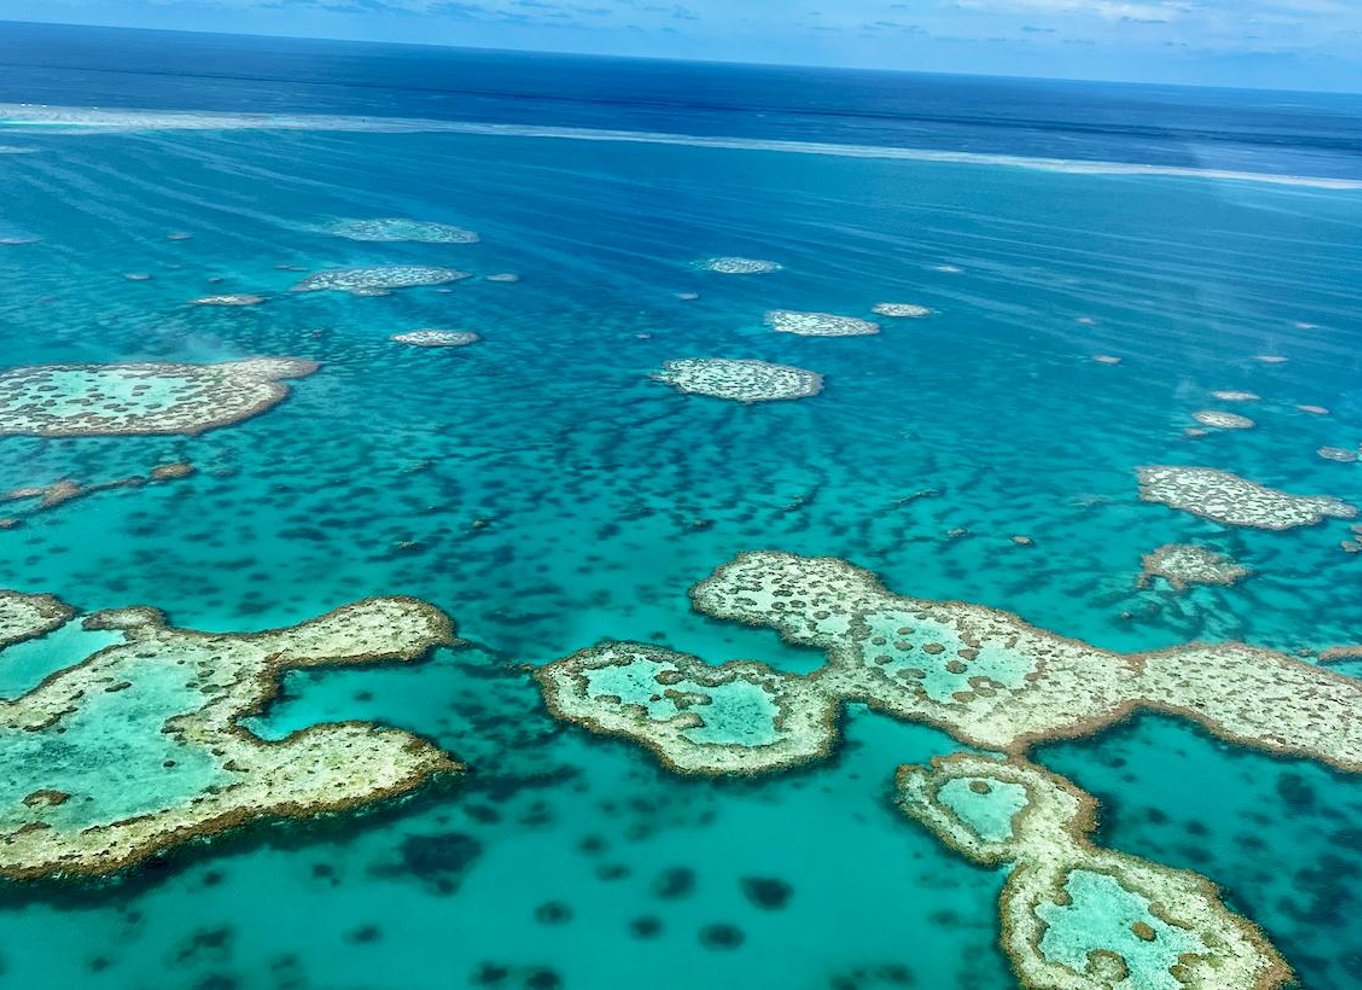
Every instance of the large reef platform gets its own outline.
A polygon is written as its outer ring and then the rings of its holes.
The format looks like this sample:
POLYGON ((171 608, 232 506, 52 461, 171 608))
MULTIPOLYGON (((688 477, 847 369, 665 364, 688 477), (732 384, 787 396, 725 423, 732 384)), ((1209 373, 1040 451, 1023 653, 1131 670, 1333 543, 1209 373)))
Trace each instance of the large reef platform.
POLYGON ((1362 682, 1283 654, 1238 643, 1194 644, 1145 653, 1120 654, 1032 626, 1016 615, 975 604, 907 597, 888 591, 874 574, 839 559, 762 551, 739 555, 690 590, 693 607, 703 615, 774 629, 787 642, 824 651, 827 663, 808 675, 790 674, 750 659, 717 666, 665 648, 629 643, 604 643, 535 669, 550 712, 599 734, 625 737, 650 749, 666 767, 693 775, 747 775, 784 770, 823 759, 837 743, 842 706, 855 701, 900 719, 930 724, 990 755, 962 754, 898 771, 899 805, 954 849, 980 864, 1013 864, 1000 901, 1001 938, 1023 988, 1034 990, 1274 990, 1292 981, 1291 970, 1253 923, 1228 910, 1207 878, 1092 846, 1097 802, 1069 782, 1026 761, 1037 744, 1091 734, 1146 709, 1193 721, 1223 740, 1275 754, 1308 757, 1347 772, 1362 772, 1362 682))
POLYGON ((214 364, 140 363, 29 366, 0 371, 0 434, 51 437, 177 434, 192 435, 245 420, 271 409, 290 393, 283 380, 305 377, 317 371, 318 363, 302 358, 276 357, 247 359, 214 364))
MULTIPOLYGON (((437 608, 414 598, 368 598, 289 628, 257 633, 204 633, 172 628, 156 608, 138 607, 97 612, 83 619, 85 629, 113 631, 124 640, 52 674, 30 692, 0 703, 0 761, 9 769, 0 781, 0 877, 17 880, 111 874, 162 850, 257 820, 342 811, 410 792, 436 775, 460 772, 464 768, 435 746, 407 732, 360 721, 311 726, 277 741, 265 741, 242 726, 241 719, 260 712, 277 693, 281 676, 288 669, 381 661, 411 661, 455 640, 452 622, 437 608)), ((9 591, 0 596, 0 632, 49 630, 73 613, 50 596, 21 596, 9 591)))
POLYGON ((1090 990, 1097 986, 1148 990, 1272 990, 1294 979, 1291 970, 1255 925, 1225 907, 1214 885, 1199 875, 1094 846, 1089 839, 1097 824, 1097 801, 1065 779, 1023 761, 961 753, 921 766, 901 766, 896 779, 900 810, 932 831, 946 844, 977 864, 1012 866, 999 898, 1002 943, 1025 990, 1090 990))
MULTIPOLYGON (((836 720, 818 714, 845 702, 860 702, 894 717, 933 724, 967 745, 1020 756, 1039 743, 1087 735, 1142 710, 1158 711, 1197 722, 1222 739, 1277 754, 1310 757, 1345 771, 1362 772, 1362 682, 1280 653, 1238 643, 1194 644, 1146 653, 1118 654, 1035 627, 1013 614, 970 603, 911 598, 889 592, 872 573, 835 558, 811 558, 765 550, 741 555, 690 590, 694 608, 707 616, 774 628, 786 642, 825 651, 827 664, 807 676, 784 674, 750 661, 743 668, 770 685, 770 696, 781 698, 782 723, 828 734, 821 746, 806 739, 799 748, 815 760, 835 742, 836 720)), ((536 672, 551 708, 593 730, 631 736, 677 764, 697 767, 706 761, 678 755, 684 743, 669 724, 679 714, 654 706, 645 718, 606 718, 624 702, 578 675, 610 650, 642 656, 642 646, 626 644, 596 648, 552 663, 536 672)), ((753 768, 767 760, 771 769, 790 765, 784 735, 775 741, 710 742, 705 745, 745 747, 744 765, 753 768)), ((704 666, 693 657, 647 647, 649 663, 672 662, 692 676, 704 666)), ((687 720, 706 719, 702 709, 686 712, 687 720)))

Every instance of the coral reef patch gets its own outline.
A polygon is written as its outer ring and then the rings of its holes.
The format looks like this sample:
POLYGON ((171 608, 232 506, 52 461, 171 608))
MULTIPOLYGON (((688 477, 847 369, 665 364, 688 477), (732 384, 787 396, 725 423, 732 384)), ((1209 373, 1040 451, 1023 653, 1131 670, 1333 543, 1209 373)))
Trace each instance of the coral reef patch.
MULTIPOLYGON (((172 628, 156 608, 134 607, 93 613, 84 620, 85 628, 117 632, 123 639, 49 676, 33 690, 0 704, 0 753, 8 770, 0 782, 0 876, 12 879, 109 874, 136 863, 161 850, 256 820, 342 811, 412 791, 433 776, 464 769, 445 753, 410 733, 360 721, 313 725, 277 741, 265 741, 241 726, 241 718, 258 713, 275 696, 285 670, 329 665, 415 660, 437 646, 453 643, 453 625, 440 610, 414 598, 368 598, 289 628, 250 634, 196 632, 172 628)), ((7 624, 22 627, 25 606, 3 599, 7 624)), ((35 602, 56 621, 54 598, 35 602)))
POLYGON ((283 380, 305 377, 318 370, 317 362, 292 357, 248 359, 214 364, 139 363, 96 365, 47 365, 13 368, 0 373, 0 435, 26 435, 48 437, 165 434, 194 435, 251 418, 278 404, 290 393, 283 380))
POLYGON ((746 359, 699 358, 667 361, 662 370, 650 376, 655 380, 667 384, 682 393, 704 395, 747 403, 805 398, 816 395, 823 389, 823 379, 820 374, 797 367, 746 359))

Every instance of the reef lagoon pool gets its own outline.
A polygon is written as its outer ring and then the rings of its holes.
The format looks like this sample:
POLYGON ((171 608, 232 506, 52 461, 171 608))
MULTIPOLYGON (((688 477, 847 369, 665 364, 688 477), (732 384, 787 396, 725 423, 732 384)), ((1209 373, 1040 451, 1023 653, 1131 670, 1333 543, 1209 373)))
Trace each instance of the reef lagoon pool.
POLYGON ((147 32, 5 26, 0 57, 0 615, 0 986, 40 990, 339 990, 687 988, 1260 990, 1362 985, 1362 135, 1361 98, 632 61, 183 35, 152 72, 147 32))

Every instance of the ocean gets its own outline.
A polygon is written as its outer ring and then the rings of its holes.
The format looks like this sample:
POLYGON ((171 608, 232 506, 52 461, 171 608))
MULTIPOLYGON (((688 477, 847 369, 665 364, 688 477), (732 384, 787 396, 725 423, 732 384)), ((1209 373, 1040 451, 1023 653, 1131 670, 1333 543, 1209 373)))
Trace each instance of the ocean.
MULTIPOLYGON (((1362 97, 638 60, 0 23, 0 363, 9 368, 139 362, 199 364, 281 355, 318 362, 272 409, 202 433, 0 437, 0 491, 141 477, 154 465, 191 463, 191 476, 95 490, 45 507, 31 496, 0 503, 0 588, 55 594, 82 612, 149 604, 180 628, 237 633, 288 627, 368 596, 414 596, 453 616, 461 642, 417 662, 289 671, 277 698, 242 724, 268 741, 323 722, 375 722, 420 736, 470 768, 404 797, 337 814, 260 822, 163 850, 115 876, 0 881, 0 986, 40 990, 423 990, 430 987, 1003 989, 1020 985, 1000 940, 998 902, 1008 867, 975 865, 895 807, 894 770, 971 749, 939 727, 848 705, 831 755, 785 772, 718 778, 675 773, 635 740, 595 733, 551 715, 529 670, 607 640, 632 640, 719 662, 749 658, 800 675, 824 663, 820 651, 694 609, 687 590, 739 554, 762 549, 851 561, 903 596, 986 605, 1093 648, 1136 654, 1196 642, 1241 642, 1316 663, 1319 650, 1362 642, 1362 557, 1355 517, 1278 530, 1224 522, 1140 498, 1140 466, 1213 467, 1277 490, 1362 504, 1362 97), (791 401, 745 403, 681 392, 652 377, 670 361, 714 358, 771 362, 821 374, 821 392, 791 401), (1235 584, 1141 583, 1142 557, 1169 543, 1207 546, 1253 571, 1235 584), (393 267, 453 269, 470 276, 374 294, 290 291, 312 272, 393 267), (340 221, 405 217, 479 235, 423 241, 338 237, 340 221), (773 309, 873 321, 880 332, 836 337, 775 331, 773 309), (468 347, 411 347, 389 338, 424 328, 477 333, 468 347), (770 260, 778 270, 726 275, 703 264, 718 258, 770 260), (876 314, 883 302, 924 307, 921 319, 876 314), (1204 423, 1206 411, 1249 417, 1251 429, 1204 423)), ((1210 878, 1228 908, 1257 924, 1305 988, 1362 989, 1362 774, 1225 741, 1186 719, 1145 711, 1088 736, 1038 744, 1033 760, 1098 798, 1096 845, 1210 878)), ((111 638, 71 627, 0 652, 0 697, 13 702, 111 638)), ((1178 989, 1163 976, 1071 985, 1178 989)), ((1362 677, 1362 659, 1329 668, 1362 677)))

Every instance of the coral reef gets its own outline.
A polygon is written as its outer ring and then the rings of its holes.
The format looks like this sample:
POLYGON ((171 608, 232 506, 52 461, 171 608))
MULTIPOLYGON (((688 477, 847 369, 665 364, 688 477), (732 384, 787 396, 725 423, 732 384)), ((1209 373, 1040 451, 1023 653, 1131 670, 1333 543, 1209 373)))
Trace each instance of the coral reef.
POLYGON ((698 267, 711 272, 729 275, 742 275, 771 273, 781 270, 782 266, 776 262, 740 257, 716 257, 698 263, 698 267))
MULTIPOLYGON (((247 634, 193 632, 169 627, 155 608, 135 607, 94 613, 83 621, 86 628, 118 632, 124 639, 54 674, 26 694, 0 704, 0 751, 9 770, 0 781, 0 876, 12 879, 108 874, 135 863, 160 850, 262 818, 299 817, 348 809, 411 791, 434 775, 463 769, 443 752, 407 732, 359 722, 315 725, 276 741, 264 741, 240 725, 241 718, 258 713, 276 694, 283 671, 295 668, 417 659, 436 646, 453 642, 452 624, 440 610, 412 598, 375 598, 357 602, 291 628, 247 634)), ((15 604, 5 601, 6 614, 15 614, 15 604)))
POLYGON ((1356 507, 1330 496, 1301 496, 1265 487, 1226 471, 1203 467, 1148 466, 1137 468, 1141 500, 1161 503, 1223 524, 1277 530, 1317 524, 1327 517, 1353 519, 1359 511, 1356 507))
POLYGON ((630 737, 653 751, 664 765, 680 773, 718 775, 763 773, 823 758, 833 744, 836 703, 801 677, 780 674, 759 663, 732 662, 715 668, 692 656, 637 643, 616 643, 583 651, 534 670, 549 709, 556 717, 577 723, 596 733, 630 737))
POLYGON ((355 241, 374 242, 410 242, 456 244, 478 243, 480 237, 474 232, 459 227, 436 222, 415 220, 404 218, 379 218, 375 219, 345 219, 336 221, 325 228, 327 232, 335 236, 355 241))
POLYGON ((926 318, 932 314, 932 310, 927 307, 915 304, 881 302, 874 306, 872 311, 878 315, 894 318, 926 318))
POLYGON ((358 295, 385 294, 392 289, 442 285, 471 277, 470 273, 448 268, 424 266, 382 266, 374 267, 326 270, 304 278, 291 289, 295 292, 342 291, 358 295))
MULTIPOLYGON (((1194 721, 1222 739, 1278 754, 1310 757, 1346 771, 1362 772, 1362 682, 1276 652, 1236 643, 1194 644, 1141 654, 1119 654, 1033 627, 1014 615, 979 605, 910 598, 887 591, 873 574, 835 558, 811 558, 773 551, 742 554, 691 589, 693 607, 706 616, 773 628, 788 642, 825 651, 827 664, 801 680, 812 696, 821 695, 833 711, 839 702, 860 702, 896 717, 935 725, 967 745, 1019 755, 1037 743, 1089 734, 1141 710, 1155 710, 1194 721)), ((543 684, 556 683, 560 668, 570 672, 608 646, 550 664, 536 672, 543 684)), ((657 748, 661 722, 636 719, 614 726, 657 748)), ((673 663, 698 680, 696 659, 651 648, 650 661, 673 663)), ((590 698, 583 708, 558 704, 559 716, 590 723, 599 717, 590 698)), ((820 747, 800 747, 808 754, 832 745, 836 724, 816 720, 828 737, 820 747)), ((778 676, 760 664, 748 663, 743 671, 778 676)), ((791 676, 781 675, 782 691, 793 691, 791 676)))
POLYGON ((431 329, 421 329, 392 335, 389 339, 394 342, 420 347, 439 348, 462 347, 478 342, 481 338, 479 334, 469 331, 462 331, 431 329))
POLYGON ((273 407, 289 394, 282 380, 310 376, 319 366, 313 361, 296 358, 258 358, 214 364, 143 363, 96 365, 48 365, 14 368, 0 373, 0 435, 28 435, 50 437, 98 435, 193 434, 246 420, 273 407))
POLYGON ((773 330, 804 336, 814 336, 835 337, 871 335, 879 333, 879 325, 873 322, 857 318, 825 313, 784 310, 772 310, 766 314, 765 321, 773 330))
POLYGON ((1252 419, 1238 414, 1216 410, 1202 410, 1193 413, 1193 420, 1204 426, 1220 429, 1250 429, 1256 425, 1252 419))
POLYGON ((229 307, 240 307, 257 305, 266 301, 264 296, 249 294, 222 294, 202 297, 191 300, 191 305, 202 306, 229 307))
POLYGON ((796 367, 757 360, 704 358, 667 361, 662 370, 650 376, 655 380, 667 384, 682 393, 705 395, 748 403, 763 401, 798 399, 817 395, 823 388, 823 377, 817 373, 796 367))
POLYGON ((40 637, 64 625, 75 614, 73 609, 50 594, 28 594, 10 590, 0 589, 0 649, 19 642, 40 637))
POLYGON ((897 774, 898 806, 962 855, 984 865, 1014 864, 999 897, 1002 943, 1025 990, 1090 990, 1114 986, 1163 990, 1271 990, 1292 980, 1292 972, 1255 925, 1226 908, 1213 885, 1201 876, 1092 846, 1089 837, 1096 827, 1096 801, 1068 781, 1025 762, 963 753, 933 760, 930 766, 902 766, 897 774))
POLYGON ((175 462, 155 466, 144 475, 133 475, 102 482, 81 483, 68 478, 45 485, 23 487, 0 494, 0 502, 18 501, 26 504, 22 509, 0 521, 8 529, 23 519, 52 509, 76 499, 100 492, 122 488, 139 488, 150 483, 159 483, 189 477, 196 470, 189 462, 175 462))
POLYGON ((1253 572, 1229 557, 1207 548, 1193 545, 1167 544, 1142 557, 1142 571, 1138 583, 1143 588, 1155 577, 1163 577, 1178 591, 1191 584, 1232 585, 1253 572))

